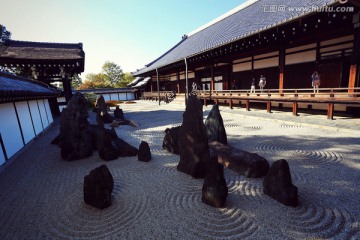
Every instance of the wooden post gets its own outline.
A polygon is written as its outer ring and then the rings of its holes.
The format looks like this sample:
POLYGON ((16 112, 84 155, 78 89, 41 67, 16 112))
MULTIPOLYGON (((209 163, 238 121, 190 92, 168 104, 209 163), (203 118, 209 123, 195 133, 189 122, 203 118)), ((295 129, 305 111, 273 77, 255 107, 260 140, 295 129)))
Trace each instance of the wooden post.
POLYGON ((68 103, 72 96, 71 81, 72 80, 68 78, 64 78, 63 81, 63 85, 65 96, 66 102, 68 103))
POLYGON ((293 102, 293 116, 298 116, 298 103, 297 102, 293 102))
POLYGON ((233 109, 233 103, 231 98, 229 101, 229 105, 230 109, 233 109))
POLYGON ((218 106, 219 101, 216 97, 215 102, 218 106))
POLYGON ((283 90, 284 79, 284 75, 285 59, 285 48, 280 48, 279 55, 279 93, 282 94, 283 90))
MULTIPOLYGON (((352 53, 350 70, 349 79, 349 83, 348 88, 351 88, 357 87, 358 76, 359 70, 360 47, 360 13, 356 13, 353 17, 354 29, 354 37, 352 53)), ((353 93, 355 89, 349 89, 347 93, 353 93)))
POLYGON ((333 120, 334 110, 334 103, 328 103, 327 118, 328 119, 333 120))
POLYGON ((267 112, 270 113, 271 113, 271 101, 267 101, 267 112))
POLYGON ((249 111, 250 111, 250 103, 248 99, 246 101, 246 110, 249 111))
POLYGON ((215 85, 214 80, 215 82, 214 77, 214 64, 212 64, 211 67, 211 82, 210 86, 211 84, 210 88, 210 92, 213 92, 215 89, 215 85))
POLYGON ((181 93, 180 86, 180 74, 181 73, 177 72, 177 91, 179 95, 181 93))
POLYGON ((206 96, 204 96, 204 106, 207 106, 207 103, 206 96))

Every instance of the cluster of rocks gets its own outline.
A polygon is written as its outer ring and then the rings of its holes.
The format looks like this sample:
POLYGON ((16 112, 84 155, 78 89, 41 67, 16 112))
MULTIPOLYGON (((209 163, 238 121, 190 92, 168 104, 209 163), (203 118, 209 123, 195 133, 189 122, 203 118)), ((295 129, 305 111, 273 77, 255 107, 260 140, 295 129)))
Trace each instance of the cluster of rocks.
POLYGON ((264 193, 276 200, 288 206, 297 206, 298 202, 297 192, 297 188, 292 184, 290 171, 286 160, 280 160, 275 162, 270 168, 267 160, 258 154, 249 152, 227 145, 227 137, 226 132, 218 106, 214 105, 204 124, 203 120, 202 103, 195 97, 190 96, 183 117, 183 122, 181 126, 166 129, 163 144, 163 148, 175 154, 180 154, 180 160, 176 170, 186 173, 195 178, 205 178, 202 193, 202 201, 214 207, 221 207, 224 205, 228 192, 224 175, 224 166, 248 178, 257 178, 266 176, 263 183, 264 189, 264 193))
MULTIPOLYGON (((92 155, 94 150, 98 151, 99 157, 104 160, 113 160, 119 157, 135 156, 139 154, 139 150, 117 136, 114 128, 108 129, 105 128, 104 123, 108 123, 115 119, 108 112, 103 96, 100 95, 96 103, 96 117, 97 125, 90 125, 88 121, 88 112, 86 108, 86 99, 82 94, 76 93, 69 101, 67 108, 63 109, 61 116, 60 133, 52 142, 54 144, 58 144, 61 149, 61 157, 65 160, 71 161, 86 158, 92 155)), ((142 147, 140 159, 148 161, 151 159, 150 147, 146 148, 142 147)), ((126 120, 123 117, 123 113, 119 115, 119 108, 115 109, 117 117, 122 115, 122 120, 126 120)))
MULTIPOLYGON (((61 116, 60 133, 51 143, 56 144, 61 148, 61 157, 65 160, 71 161, 86 158, 93 154, 93 150, 97 150, 100 158, 104 160, 113 160, 119 157, 135 156, 138 155, 138 160, 146 162, 151 161, 151 153, 150 148, 147 142, 142 141, 138 149, 129 144, 125 141, 118 137, 114 128, 106 129, 103 123, 109 123, 117 118, 121 121, 125 121, 122 110, 117 107, 114 112, 115 118, 109 114, 103 96, 98 97, 96 104, 96 117, 97 125, 90 125, 88 121, 88 112, 86 108, 87 101, 82 94, 76 93, 69 101, 67 108, 63 109, 61 116)), ((89 172, 91 173, 84 177, 83 194, 84 192, 84 202, 98 209, 105 209, 111 205, 111 195, 114 186, 114 182, 111 173, 105 164, 89 172)))

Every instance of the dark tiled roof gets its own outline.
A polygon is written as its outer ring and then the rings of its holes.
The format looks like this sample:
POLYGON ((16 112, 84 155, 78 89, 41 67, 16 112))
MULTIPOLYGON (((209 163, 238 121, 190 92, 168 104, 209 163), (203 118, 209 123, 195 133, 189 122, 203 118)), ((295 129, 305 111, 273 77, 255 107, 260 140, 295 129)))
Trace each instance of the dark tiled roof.
POLYGON ((311 8, 305 12, 306 7, 314 6, 321 7, 327 6, 338 2, 338 0, 261 0, 257 1, 251 0, 246 3, 250 5, 199 31, 192 33, 187 37, 183 38, 178 44, 151 63, 146 65, 146 67, 133 73, 135 75, 139 75, 155 69, 181 60, 187 57, 193 56, 209 50, 238 40, 262 31, 269 29, 310 13, 316 8, 311 8), (269 8, 273 6, 285 6, 284 11, 280 11, 272 12, 269 8), (291 11, 287 7, 304 7, 303 10, 291 11))
POLYGON ((6 73, 0 71, 0 102, 5 102, 18 101, 41 98, 55 97, 59 95, 60 91, 54 89, 41 82, 21 77, 6 73))
POLYGON ((20 59, 37 60, 77 60, 84 59, 84 54, 81 43, 76 44, 56 43, 32 42, 20 41, 8 40, 3 43, 2 47, 0 44, 0 58, 20 59))

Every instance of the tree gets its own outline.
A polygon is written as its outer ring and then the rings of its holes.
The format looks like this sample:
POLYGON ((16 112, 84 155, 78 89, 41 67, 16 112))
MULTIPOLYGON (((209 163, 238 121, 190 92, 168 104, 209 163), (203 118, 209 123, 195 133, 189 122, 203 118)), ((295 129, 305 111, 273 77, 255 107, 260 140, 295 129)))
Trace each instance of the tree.
POLYGON ((122 80, 117 83, 116 86, 117 87, 127 87, 127 83, 128 84, 134 80, 135 78, 131 73, 127 72, 123 74, 123 76, 122 80))
POLYGON ((120 66, 113 62, 107 61, 103 64, 102 68, 102 72, 105 76, 106 81, 111 85, 114 86, 123 78, 123 72, 120 66))
POLYGON ((72 79, 71 84, 71 85, 73 89, 77 89, 82 83, 82 80, 78 74, 75 74, 72 79))
POLYGON ((0 42, 2 42, 6 40, 11 39, 11 32, 6 29, 6 27, 0 24, 0 42))
POLYGON ((84 81, 77 89, 80 90, 86 89, 105 88, 111 88, 112 86, 107 82, 106 75, 101 73, 97 74, 91 73, 89 74, 87 74, 84 81))

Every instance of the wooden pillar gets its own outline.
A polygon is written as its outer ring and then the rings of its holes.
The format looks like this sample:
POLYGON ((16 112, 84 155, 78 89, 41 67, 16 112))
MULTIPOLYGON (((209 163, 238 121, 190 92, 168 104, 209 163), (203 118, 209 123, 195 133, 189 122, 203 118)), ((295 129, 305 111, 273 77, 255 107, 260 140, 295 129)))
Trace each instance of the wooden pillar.
POLYGON ((327 118, 328 119, 333 120, 334 110, 334 103, 328 103, 327 118))
POLYGON ((215 81, 214 78, 214 64, 211 64, 211 82, 210 86, 211 84, 210 88, 210 92, 213 92, 215 90, 214 81, 215 81))
POLYGON ((246 106, 245 106, 247 111, 250 111, 250 101, 248 100, 246 100, 246 106))
MULTIPOLYGON (((349 83, 348 88, 351 88, 358 87, 359 83, 358 84, 359 78, 359 66, 360 46, 360 11, 353 16, 354 30, 354 34, 353 49, 352 53, 350 70, 349 79, 349 83)), ((353 88, 348 90, 349 94, 354 92, 353 88)))
POLYGON ((233 109, 233 103, 232 99, 229 99, 229 108, 232 109, 233 109))
POLYGON ((204 106, 207 106, 207 103, 206 96, 204 96, 204 106))
POLYGON ((270 113, 271 113, 271 101, 267 101, 267 112, 270 113))
POLYGON ((156 68, 157 82, 157 88, 158 96, 159 106, 161 101, 160 96, 160 90, 159 77, 159 73, 157 68, 156 68))
POLYGON ((68 78, 64 78, 63 81, 63 85, 65 96, 66 102, 68 103, 72 96, 71 81, 72 80, 68 78))
POLYGON ((297 102, 293 102, 293 116, 298 116, 298 103, 297 102))
POLYGON ((177 93, 180 94, 181 93, 180 84, 180 74, 181 73, 177 72, 177 93))
POLYGON ((284 76, 285 60, 285 48, 280 48, 279 53, 279 93, 281 94, 283 92, 284 76))

